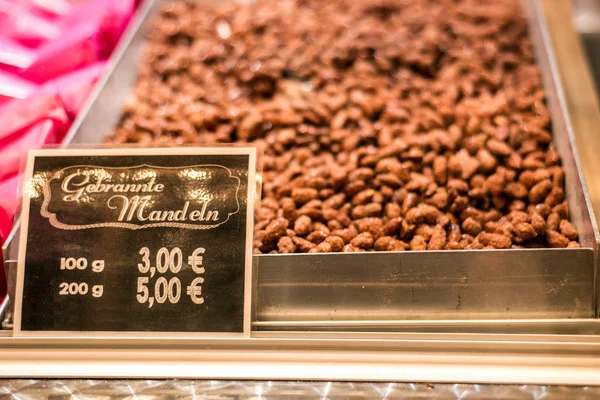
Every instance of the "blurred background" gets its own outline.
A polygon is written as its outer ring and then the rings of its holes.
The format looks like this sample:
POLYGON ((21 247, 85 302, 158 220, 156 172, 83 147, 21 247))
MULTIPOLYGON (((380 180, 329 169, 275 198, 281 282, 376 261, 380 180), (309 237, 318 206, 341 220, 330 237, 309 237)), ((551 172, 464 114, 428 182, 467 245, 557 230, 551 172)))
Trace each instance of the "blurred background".
POLYGON ((576 30, 580 33, 583 45, 590 64, 591 71, 595 81, 596 88, 600 87, 600 0, 573 0, 573 22, 576 30))

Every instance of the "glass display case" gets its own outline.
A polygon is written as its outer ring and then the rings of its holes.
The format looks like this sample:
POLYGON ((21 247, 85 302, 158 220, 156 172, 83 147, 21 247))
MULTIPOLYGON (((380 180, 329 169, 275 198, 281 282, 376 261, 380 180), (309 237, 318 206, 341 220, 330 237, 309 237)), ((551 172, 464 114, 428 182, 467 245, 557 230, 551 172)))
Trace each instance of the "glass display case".
MULTIPOLYGON (((363 394, 391 398, 413 392, 424 398, 518 397, 524 393, 543 393, 548 398, 566 398, 572 394, 568 389, 527 386, 462 386, 449 383, 593 385, 598 382, 600 344, 597 289, 598 243, 600 239, 575 145, 575 139, 548 30, 540 2, 522 2, 542 83, 556 151, 564 169, 565 193, 573 226, 579 231, 578 248, 530 248, 355 252, 295 254, 254 254, 252 337, 215 339, 189 338, 40 338, 12 337, 11 318, 18 248, 18 223, 6 244, 4 252, 8 274, 9 296, 3 306, 4 320, 0 347, 7 356, 0 359, 0 376, 39 378, 59 377, 80 378, 185 378, 266 380, 261 383, 248 382, 72 381, 65 384, 5 382, 6 393, 62 392, 99 393, 118 398, 123 392, 179 396, 179 392, 210 393, 216 387, 227 396, 248 394, 269 396, 278 387, 275 398, 316 392, 325 397, 342 397, 363 394), (387 382, 448 382, 436 385, 304 383, 273 383, 268 380, 387 382)), ((164 4, 157 0, 145 2, 116 52, 111 70, 105 75, 83 115, 75 123, 63 146, 101 145, 120 122, 139 73, 140 62, 153 19, 164 4)), ((580 388, 581 393, 594 397, 594 388, 580 388)))

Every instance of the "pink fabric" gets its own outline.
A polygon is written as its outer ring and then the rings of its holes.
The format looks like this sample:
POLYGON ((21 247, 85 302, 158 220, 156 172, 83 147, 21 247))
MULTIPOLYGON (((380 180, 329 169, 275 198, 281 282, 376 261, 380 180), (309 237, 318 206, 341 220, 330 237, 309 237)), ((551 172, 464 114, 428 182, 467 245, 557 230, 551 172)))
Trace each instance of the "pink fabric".
POLYGON ((31 47, 36 47, 45 41, 58 39, 61 33, 60 28, 56 23, 28 8, 14 1, 8 0, 0 0, 0 35, 11 39, 31 47))
POLYGON ((62 103, 55 93, 50 90, 43 90, 23 100, 18 100, 12 101, 0 108, 0 144, 5 143, 11 140, 13 136, 17 136, 31 126, 45 119, 51 120, 55 127, 58 136, 65 134, 71 121, 63 107, 62 103))
POLYGON ((39 89, 37 85, 8 72, 0 70, 0 105, 12 99, 24 99, 39 89))
POLYGON ((73 4, 67 0, 20 0, 20 2, 29 8, 36 11, 44 14, 48 16, 54 18, 68 15, 71 11, 73 7, 73 4))
POLYGON ((0 233, 4 238, 8 235, 18 203, 16 190, 21 159, 28 149, 37 148, 50 143, 60 143, 72 122, 104 70, 106 60, 116 45, 134 10, 141 1, 137 0, 0 0, 0 233))
POLYGON ((11 71, 16 73, 31 66, 35 59, 35 51, 9 38, 4 37, 0 37, 0 68, 4 68, 4 70, 11 71))
MULTIPOLYGON (((3 257, 0 257, 0 299, 2 299, 3 300, 7 293, 6 270, 5 272, 3 257)), ((2 232, 0 227, 0 243, 4 242, 3 241, 3 237, 2 232)), ((0 221, 1 219, 1 211, 0 209, 0 221)))
POLYGON ((62 76, 46 83, 44 86, 56 93, 62 102, 62 104, 68 116, 72 120, 76 117, 77 113, 87 98, 89 94, 104 71, 105 62, 98 62, 89 66, 62 76))
POLYGON ((49 119, 44 119, 26 129, 17 137, 10 141, 0 142, 0 150, 2 153, 2 157, 0 157, 0 181, 18 173, 20 169, 21 163, 29 149, 37 149, 46 144, 53 144, 57 143, 57 133, 53 121, 49 119))
POLYGON ((99 59, 107 59, 116 45, 134 9, 135 5, 133 0, 89 0, 74 8, 72 13, 64 20, 63 26, 68 27, 76 26, 83 21, 88 25, 93 25, 96 29, 96 36, 98 47, 98 55, 99 59))
POLYGON ((41 83, 90 64, 97 61, 99 45, 96 39, 97 29, 92 25, 81 23, 63 31, 63 34, 59 40, 48 42, 36 49, 32 63, 26 68, 17 69, 17 73, 21 76, 35 83, 41 83))
POLYGON ((0 180, 0 233, 5 239, 8 235, 12 227, 13 220, 13 216, 15 213, 20 202, 20 197, 18 197, 17 186, 19 177, 16 174, 4 180, 0 180))

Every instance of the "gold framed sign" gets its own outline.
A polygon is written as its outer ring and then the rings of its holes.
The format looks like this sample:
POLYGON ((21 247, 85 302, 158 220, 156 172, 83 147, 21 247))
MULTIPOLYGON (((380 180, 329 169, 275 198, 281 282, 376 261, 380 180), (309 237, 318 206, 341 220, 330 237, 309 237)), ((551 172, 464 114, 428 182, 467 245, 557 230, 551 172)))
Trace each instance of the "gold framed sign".
POLYGON ((241 337, 250 335, 253 212, 256 193, 256 149, 252 147, 186 147, 180 148, 135 148, 76 150, 38 150, 29 152, 23 198, 21 245, 19 250, 14 325, 15 336, 146 336, 241 337))

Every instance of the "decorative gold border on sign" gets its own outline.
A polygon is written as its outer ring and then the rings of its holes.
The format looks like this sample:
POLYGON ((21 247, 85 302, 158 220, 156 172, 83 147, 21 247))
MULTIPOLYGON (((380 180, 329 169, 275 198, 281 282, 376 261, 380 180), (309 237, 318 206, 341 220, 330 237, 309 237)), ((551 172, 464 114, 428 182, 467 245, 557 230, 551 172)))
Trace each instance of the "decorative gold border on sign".
POLYGON ((246 250, 244 280, 244 309, 243 332, 230 333, 216 332, 177 332, 155 331, 111 331, 109 326, 106 330, 94 331, 76 331, 32 330, 22 329, 22 321, 24 285, 28 236, 29 230, 31 198, 27 195, 22 196, 21 228, 19 238, 18 258, 16 272, 16 283, 14 303, 13 328, 13 336, 20 338, 59 338, 71 340, 76 337, 84 341, 113 338, 126 339, 132 338, 137 339, 157 338, 170 340, 189 339, 207 340, 211 343, 224 343, 232 338, 243 340, 251 340, 254 335, 251 329, 251 322, 253 277, 252 236, 254 225, 254 210, 257 192, 257 186, 262 181, 257 176, 257 148, 249 145, 239 146, 229 144, 218 147, 195 147, 141 148, 126 147, 118 148, 90 149, 59 149, 29 150, 24 176, 26 181, 32 180, 35 159, 47 157, 129 156, 164 155, 167 151, 169 156, 178 155, 200 156, 209 155, 243 155, 248 156, 247 196, 246 231, 246 250))
POLYGON ((239 177, 233 175, 230 169, 224 166, 216 164, 189 165, 177 167, 167 167, 155 166, 147 164, 125 167, 114 167, 87 165, 78 165, 66 167, 58 171, 48 180, 44 182, 43 189, 44 200, 42 204, 40 212, 42 216, 48 219, 52 226, 64 230, 78 230, 109 227, 107 228, 121 228, 135 230, 157 227, 165 227, 200 230, 206 230, 215 228, 227 222, 231 216, 237 214, 240 209, 238 194, 241 185, 241 181, 239 177), (144 168, 142 167, 150 168, 165 169, 200 168, 212 167, 221 168, 227 170, 229 174, 229 178, 233 178, 237 180, 237 184, 235 196, 237 207, 236 211, 232 213, 228 213, 227 219, 217 224, 209 225, 202 225, 174 222, 163 222, 140 225, 130 223, 112 222, 81 225, 71 225, 60 222, 57 218, 55 213, 51 213, 48 208, 51 198, 50 182, 58 178, 61 173, 68 169, 77 168, 101 168, 121 170, 125 169, 144 168))

